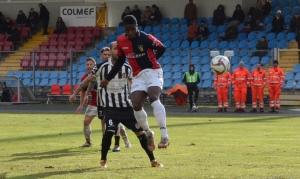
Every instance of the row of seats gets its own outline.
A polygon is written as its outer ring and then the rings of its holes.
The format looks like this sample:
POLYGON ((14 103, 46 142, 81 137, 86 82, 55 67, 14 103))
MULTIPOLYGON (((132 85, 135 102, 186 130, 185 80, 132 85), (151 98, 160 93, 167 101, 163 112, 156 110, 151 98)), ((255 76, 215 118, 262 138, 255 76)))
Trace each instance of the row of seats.
MULTIPOLYGON (((71 73, 70 73, 67 71, 46 71, 36 71, 35 74, 35 79, 68 79, 68 81, 71 77, 71 73)), ((9 76, 15 76, 21 79, 32 79, 33 77, 33 73, 30 71, 18 71, 14 73, 13 71, 8 71, 6 75, 9 76)), ((73 72, 72 77, 77 79, 76 80, 82 79, 80 78, 87 72, 83 72, 77 73, 78 72, 73 72)))
POLYGON ((282 1, 276 0, 272 0, 271 3, 272 7, 278 7, 276 6, 281 7, 287 7, 285 6, 293 7, 298 6, 300 5, 298 1, 299 0, 290 0, 292 1, 286 0, 280 0, 282 1))

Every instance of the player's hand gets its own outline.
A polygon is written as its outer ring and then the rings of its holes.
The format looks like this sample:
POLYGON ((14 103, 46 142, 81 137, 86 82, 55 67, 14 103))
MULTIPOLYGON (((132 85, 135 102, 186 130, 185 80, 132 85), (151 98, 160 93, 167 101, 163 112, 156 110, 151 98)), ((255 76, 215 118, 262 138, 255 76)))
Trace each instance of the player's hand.
POLYGON ((81 110, 82 112, 83 107, 81 104, 77 109, 75 114, 80 114, 81 110))
POLYGON ((88 104, 88 96, 86 94, 83 101, 83 104, 88 104))
POLYGON ((103 79, 100 84, 101 87, 103 88, 107 87, 107 86, 109 82, 108 80, 104 79, 103 79))
POLYGON ((76 98, 76 96, 75 95, 71 95, 69 98, 69 102, 72 104, 75 102, 76 98))

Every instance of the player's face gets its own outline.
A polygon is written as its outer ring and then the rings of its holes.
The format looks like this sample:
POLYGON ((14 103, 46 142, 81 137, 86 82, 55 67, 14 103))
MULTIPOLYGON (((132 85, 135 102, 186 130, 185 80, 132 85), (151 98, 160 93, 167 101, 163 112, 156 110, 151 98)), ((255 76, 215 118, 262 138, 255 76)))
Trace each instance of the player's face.
POLYGON ((104 51, 101 55, 102 61, 104 61, 108 60, 111 56, 111 52, 109 51, 104 51))
POLYGON ((89 60, 87 61, 86 62, 86 69, 89 74, 92 70, 94 66, 95 65, 93 61, 89 60))
POLYGON ((111 47, 111 54, 113 59, 118 59, 118 52, 117 47, 117 43, 113 43, 111 47))
POLYGON ((278 64, 276 63, 273 64, 274 67, 278 67, 278 64))
POLYGON ((132 39, 136 37, 137 27, 136 25, 125 25, 124 28, 126 36, 130 39, 132 39))
POLYGON ((258 70, 261 69, 261 64, 257 64, 257 68, 258 70))

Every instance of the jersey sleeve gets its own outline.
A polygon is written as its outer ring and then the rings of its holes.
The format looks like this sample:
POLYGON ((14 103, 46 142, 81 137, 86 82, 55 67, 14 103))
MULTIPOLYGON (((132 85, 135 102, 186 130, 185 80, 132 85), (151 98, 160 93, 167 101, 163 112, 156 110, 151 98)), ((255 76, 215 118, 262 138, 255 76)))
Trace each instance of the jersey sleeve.
POLYGON ((161 43, 163 42, 161 42, 153 36, 152 35, 148 35, 147 42, 152 49, 157 50, 164 48, 165 48, 163 44, 161 43))
POLYGON ((117 43, 118 56, 121 57, 125 58, 125 55, 122 49, 122 43, 120 39, 121 38, 118 38, 117 43))
MULTIPOLYGON (((81 82, 85 81, 83 80, 88 76, 86 74, 82 76, 81 81, 81 82)), ((85 88, 83 88, 82 91, 85 92, 87 91, 87 87, 85 88)))

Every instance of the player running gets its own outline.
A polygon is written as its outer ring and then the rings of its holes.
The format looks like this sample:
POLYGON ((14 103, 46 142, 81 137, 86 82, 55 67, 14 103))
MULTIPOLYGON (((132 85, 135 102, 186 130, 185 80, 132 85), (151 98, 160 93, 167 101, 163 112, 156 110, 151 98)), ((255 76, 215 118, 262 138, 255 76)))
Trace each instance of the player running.
POLYGON ((166 49, 162 43, 151 35, 145 33, 137 30, 137 22, 135 17, 131 15, 127 15, 123 19, 125 34, 120 36, 117 43, 118 53, 118 59, 108 75, 101 81, 101 87, 107 87, 109 83, 120 70, 125 62, 126 57, 129 61, 129 63, 133 70, 133 78, 131 88, 131 98, 134 111, 134 115, 141 127, 146 131, 148 142, 148 147, 151 152, 155 149, 154 138, 154 133, 150 130, 147 119, 147 115, 143 108, 146 98, 149 97, 154 114, 161 131, 161 135, 162 137, 160 143, 158 144, 158 148, 167 148, 170 143, 166 126, 166 114, 164 106, 161 103, 159 99, 163 83, 163 72, 159 64, 156 60, 162 56, 166 49))

